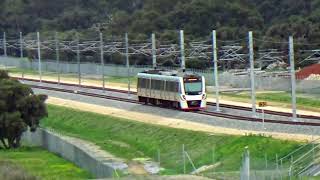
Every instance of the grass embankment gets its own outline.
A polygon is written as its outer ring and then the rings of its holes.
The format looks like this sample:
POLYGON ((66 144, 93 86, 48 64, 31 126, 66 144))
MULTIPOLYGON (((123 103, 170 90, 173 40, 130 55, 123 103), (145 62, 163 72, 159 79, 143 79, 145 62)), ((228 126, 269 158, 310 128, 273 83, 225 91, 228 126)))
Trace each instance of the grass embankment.
POLYGON ((40 148, 30 147, 24 147, 19 149, 13 150, 0 150, 0 179, 14 179, 14 177, 18 177, 15 179, 23 179, 24 177, 27 179, 35 179, 35 177, 46 180, 58 179, 87 179, 92 177, 88 172, 77 167, 73 164, 63 159, 40 148))
MULTIPOLYGON (((272 93, 274 92, 269 92, 263 93, 265 92, 260 92, 256 94, 257 101, 267 101, 269 105, 274 106, 279 106, 284 107, 291 108, 291 97, 290 93, 286 92, 278 92, 272 93)), ((320 98, 315 95, 309 95, 298 93, 297 96, 297 107, 300 109, 309 110, 313 111, 320 112, 320 98)), ((250 93, 244 92, 246 93, 241 92, 243 93, 222 93, 221 95, 221 99, 231 100, 236 101, 245 102, 249 102, 251 98, 251 97, 250 93)))
MULTIPOLYGON (((222 165, 217 168, 216 171, 224 171, 239 170, 242 153, 247 145, 250 150, 252 167, 261 168, 265 163, 265 153, 274 162, 276 153, 280 156, 284 155, 298 147, 299 143, 273 139, 269 137, 251 136, 244 136, 210 135, 205 133, 164 127, 146 124, 115 117, 86 112, 71 109, 52 105, 49 105, 49 117, 42 121, 42 126, 52 128, 67 135, 76 137, 90 141, 95 143, 103 149, 117 156, 130 160, 134 158, 149 157, 156 160, 158 150, 160 150, 161 156, 161 166, 166 168, 165 174, 177 173, 181 173, 183 169, 182 164, 182 145, 184 144, 187 151, 197 167, 208 164, 213 164, 212 156, 214 156, 214 163, 220 162, 222 165), (215 149, 213 154, 213 148, 215 149)), ((187 168, 191 170, 190 163, 187 168)))

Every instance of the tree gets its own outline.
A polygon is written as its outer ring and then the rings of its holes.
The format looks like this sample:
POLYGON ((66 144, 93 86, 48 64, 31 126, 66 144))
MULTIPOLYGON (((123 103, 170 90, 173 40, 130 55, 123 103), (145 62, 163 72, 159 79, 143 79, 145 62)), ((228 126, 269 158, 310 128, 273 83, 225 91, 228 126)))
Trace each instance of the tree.
POLYGON ((45 103, 47 96, 45 95, 35 95, 30 87, 26 85, 22 84, 18 81, 9 78, 8 74, 4 71, 0 71, 0 140, 4 148, 18 148, 20 145, 20 140, 23 133, 29 128, 31 132, 35 131, 39 125, 39 123, 42 118, 47 116, 47 109, 45 103))

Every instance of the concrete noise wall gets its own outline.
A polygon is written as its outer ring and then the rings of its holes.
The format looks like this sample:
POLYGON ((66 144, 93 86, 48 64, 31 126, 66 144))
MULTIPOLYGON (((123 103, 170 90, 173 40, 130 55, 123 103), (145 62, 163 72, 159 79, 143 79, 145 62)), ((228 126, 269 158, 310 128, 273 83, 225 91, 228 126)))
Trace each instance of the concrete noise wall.
POLYGON ((34 146, 39 146, 44 148, 50 152, 57 154, 63 158, 72 162, 78 166, 88 171, 97 178, 108 178, 113 177, 113 174, 115 171, 114 167, 112 167, 112 162, 108 162, 102 161, 98 158, 91 155, 86 150, 75 145, 69 142, 64 138, 60 137, 60 136, 46 130, 38 128, 37 132, 32 133, 28 131, 24 133, 22 139, 23 143, 34 146))

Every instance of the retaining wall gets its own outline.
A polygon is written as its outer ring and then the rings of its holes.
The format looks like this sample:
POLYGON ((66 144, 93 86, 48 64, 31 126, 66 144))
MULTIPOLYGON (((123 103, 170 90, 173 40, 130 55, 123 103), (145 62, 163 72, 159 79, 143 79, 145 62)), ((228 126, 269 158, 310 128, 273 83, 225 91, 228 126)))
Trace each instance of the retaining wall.
POLYGON ((108 178, 112 177, 115 170, 112 165, 112 161, 109 162, 103 161, 98 157, 94 157, 94 155, 90 155, 86 150, 78 146, 73 144, 61 136, 58 135, 43 129, 38 128, 37 132, 32 133, 28 131, 23 134, 22 141, 29 145, 38 146, 42 147, 46 149, 50 152, 57 154, 63 158, 72 162, 78 166, 88 171, 92 174, 97 178, 108 178))

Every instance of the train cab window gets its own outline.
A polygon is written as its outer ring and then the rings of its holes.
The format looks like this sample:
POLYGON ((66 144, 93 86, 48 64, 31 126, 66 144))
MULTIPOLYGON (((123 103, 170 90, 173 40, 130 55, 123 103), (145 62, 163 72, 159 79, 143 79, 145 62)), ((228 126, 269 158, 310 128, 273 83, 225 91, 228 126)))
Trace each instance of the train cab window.
POLYGON ((202 94, 202 83, 201 79, 185 79, 184 82, 185 93, 188 95, 198 95, 202 94))

